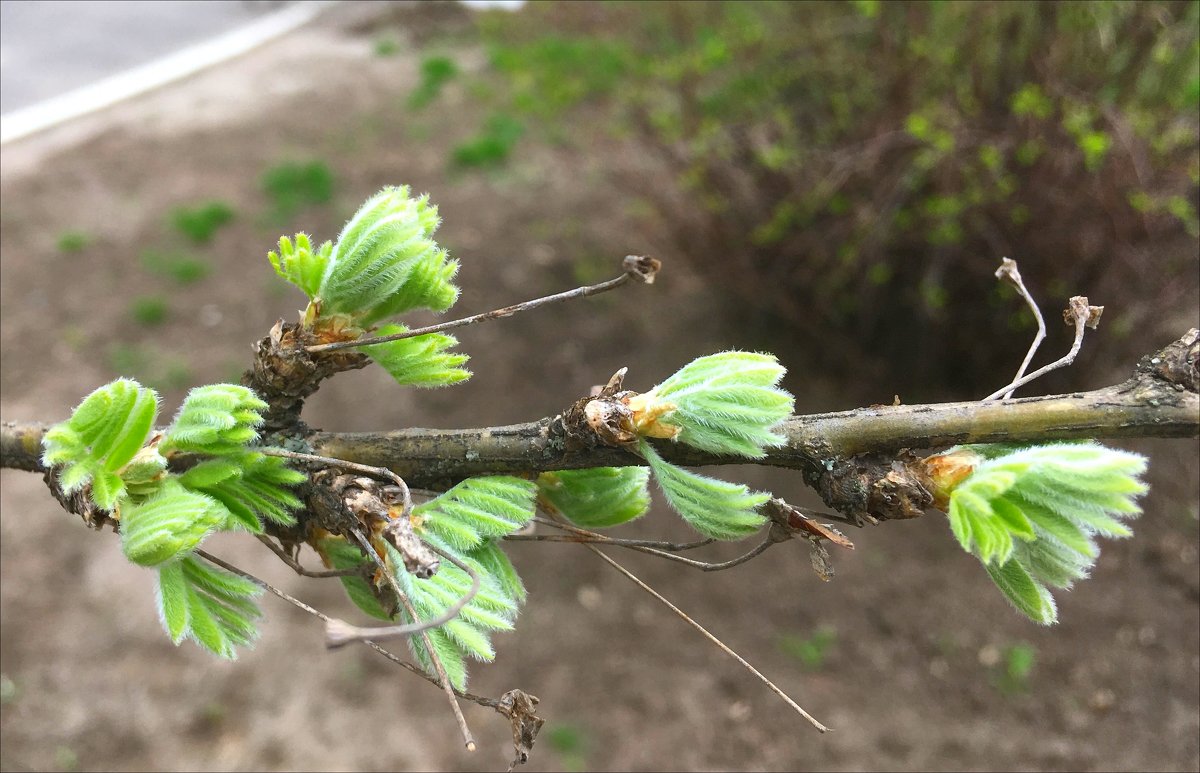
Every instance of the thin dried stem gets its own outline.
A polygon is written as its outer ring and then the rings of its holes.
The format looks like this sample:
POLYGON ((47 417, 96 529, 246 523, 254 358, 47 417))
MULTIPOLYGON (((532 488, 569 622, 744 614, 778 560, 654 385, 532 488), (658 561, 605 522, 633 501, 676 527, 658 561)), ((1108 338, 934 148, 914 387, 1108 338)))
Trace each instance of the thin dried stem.
POLYGON ((407 636, 438 627, 456 618, 463 608, 475 597, 481 586, 481 578, 471 567, 450 554, 430 545, 431 549, 468 574, 471 580, 471 588, 440 616, 429 621, 418 621, 407 625, 379 627, 358 627, 337 619, 331 620, 326 625, 327 648, 334 649, 354 641, 377 640, 407 636))
POLYGON ((321 571, 312 571, 305 568, 283 548, 277 545, 266 535, 254 535, 257 539, 269 548, 279 558, 299 575, 314 578, 326 578, 362 575, 361 569, 344 569, 321 571))
POLYGON ((1068 308, 1064 312, 1064 319, 1069 323, 1073 323, 1075 328, 1074 341, 1068 353, 1058 360, 1020 378, 984 398, 983 401, 990 401, 1000 397, 1054 370, 1070 365, 1079 353, 1086 328, 1096 328, 1104 307, 1089 305, 1087 297, 1075 296, 1070 299, 1068 308))
MULTIPOLYGON (((1046 337, 1046 327, 1044 319, 1037 304, 1023 282, 1016 261, 1003 257, 1001 266, 996 270, 995 275, 998 279, 1005 279, 1014 285, 1033 313, 1037 322, 1038 330, 1030 347, 1014 378, 1014 382, 1020 380, 1024 375, 1040 345, 1046 337)), ((1001 399, 1009 399, 1015 390, 1010 388, 1001 399)))
POLYGON ((828 728, 809 714, 789 696, 764 675, 732 649, 656 591, 638 578, 627 569, 592 545, 583 545, 664 605, 708 639, 729 656, 733 658, 754 675, 798 713, 822 733, 829 732, 828 728))
POLYGON ((665 541, 615 538, 580 528, 564 521, 535 516, 533 522, 557 528, 587 537, 592 537, 613 544, 630 547, 646 547, 664 551, 677 552, 691 550, 713 544, 717 540, 710 538, 684 543, 676 543, 665 541))
POLYGON ((595 295, 615 289, 635 279, 648 284, 652 283, 660 265, 656 259, 637 256, 628 256, 624 259, 622 275, 602 283, 582 287, 455 320, 444 322, 391 335, 307 346, 306 351, 313 354, 394 341, 448 330, 490 320, 508 317, 520 312, 530 310, 554 303, 595 295))
MULTIPOLYGON (((456 697, 454 689, 449 679, 443 663, 434 649, 427 630, 420 630, 420 634, 428 656, 435 670, 464 740, 464 745, 468 751, 475 751, 476 745, 456 697)), ((383 563, 365 535, 356 530, 351 533, 368 556, 387 579, 393 591, 404 607, 411 620, 418 621, 419 617, 410 599, 404 594, 391 570, 383 563)))
MULTIPOLYGON (((624 540, 585 530, 565 524, 546 519, 536 518, 537 522, 572 532, 567 535, 508 535, 505 540, 524 541, 570 542, 582 544, 597 543, 630 549, 680 563, 707 572, 729 569, 751 560, 762 553, 778 540, 769 535, 764 541, 748 552, 731 560, 722 562, 706 562, 680 556, 661 548, 651 547, 647 544, 653 542, 646 540, 624 540)), ((711 543, 715 540, 708 539, 701 542, 680 544, 662 543, 677 549, 688 549, 711 543)))

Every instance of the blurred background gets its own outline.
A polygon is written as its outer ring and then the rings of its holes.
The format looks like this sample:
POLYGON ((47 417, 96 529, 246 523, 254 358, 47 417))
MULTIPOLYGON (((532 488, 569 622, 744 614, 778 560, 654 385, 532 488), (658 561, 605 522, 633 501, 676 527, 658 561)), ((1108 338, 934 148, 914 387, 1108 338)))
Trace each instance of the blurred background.
MULTIPOLYGON (((453 2, 317 4, 309 21, 238 56, 147 93, 4 144, 0 192, 0 412, 5 420, 60 420, 91 389, 122 374, 159 389, 168 416, 192 385, 240 378, 253 341, 304 304, 264 260, 280 235, 302 231, 330 240, 361 201, 385 184, 411 184, 441 207, 440 240, 462 264, 458 316, 616 276, 624 254, 653 254, 666 264, 659 282, 462 331, 475 378, 446 391, 399 390, 377 369, 339 375, 309 402, 308 423, 332 431, 499 425, 553 415, 623 365, 632 389, 646 389, 693 357, 730 347, 777 352, 801 412, 982 397, 1010 379, 1034 332, 1033 315, 991 274, 1005 256, 1016 259, 1051 328, 1038 364, 1059 357, 1071 340, 1057 313, 1077 293, 1107 309, 1075 365, 1021 391, 1026 394, 1096 389, 1126 378, 1136 361, 1200 322, 1200 3, 877 2, 839 3, 529 3, 489 10, 453 2)), ((837 577, 819 583, 801 546, 785 544, 730 572, 699 574, 639 554, 616 557, 732 645, 837 733, 819 736, 744 672, 625 580, 572 545, 521 543, 508 548, 531 593, 517 631, 497 637, 498 661, 474 667, 471 690, 493 696, 517 686, 540 697, 547 721, 529 770, 716 769, 1197 769, 1200 765, 1200 584, 1197 442, 1193 439, 1122 444, 1151 456, 1150 491, 1134 540, 1106 544, 1094 577, 1059 599, 1061 625, 1041 630, 1014 613, 937 516, 852 533, 857 549, 834 555, 837 577)), ((439 693, 365 649, 327 653, 311 617, 267 599, 263 641, 236 663, 217 662, 189 644, 173 648, 155 618, 152 575, 125 562, 112 535, 92 533, 55 507, 37 476, 4 470, 0 495, 0 766, 4 769, 497 769, 511 758, 506 720, 478 707, 465 709, 482 749, 468 756, 439 693)), ((3 116, 306 3, 34 3, 2 1, 3 116)), ((324 609, 351 612, 336 583, 294 577, 260 546, 223 538, 212 550, 324 609)), ((797 476, 746 466, 719 473, 806 505, 819 504, 797 476)), ((687 540, 688 530, 661 508, 620 533, 687 540)), ((741 552, 730 544, 711 549, 713 560, 741 552)))

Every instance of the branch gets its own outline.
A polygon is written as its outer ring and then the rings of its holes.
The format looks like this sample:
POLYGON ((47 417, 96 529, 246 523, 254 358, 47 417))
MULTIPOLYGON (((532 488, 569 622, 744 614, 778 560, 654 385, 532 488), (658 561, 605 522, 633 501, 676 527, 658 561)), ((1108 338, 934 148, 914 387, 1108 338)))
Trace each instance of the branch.
MULTIPOLYGON (((1167 347, 1142 359, 1130 380, 1090 392, 995 401, 902 406, 873 406, 849 411, 790 417, 779 428, 786 441, 756 463, 804 471, 808 482, 819 489, 829 505, 842 512, 888 518, 914 515, 877 514, 863 501, 847 501, 837 488, 864 466, 860 454, 888 455, 883 466, 902 449, 941 447, 961 443, 1014 443, 1087 438, 1192 437, 1200 436, 1200 374, 1200 330, 1193 329, 1167 347)), ((496 473, 524 473, 603 466, 642 465, 641 457, 619 448, 575 443, 561 416, 510 426, 456 430, 410 429, 376 433, 316 433, 309 438, 313 451, 324 456, 393 470, 414 487, 437 488, 473 475, 496 473)), ((0 466, 38 472, 41 436, 47 425, 32 423, 5 423, 0 430, 0 466)), ((711 454, 669 441, 655 441, 655 448, 671 463, 694 466, 748 463, 744 457, 711 454)))

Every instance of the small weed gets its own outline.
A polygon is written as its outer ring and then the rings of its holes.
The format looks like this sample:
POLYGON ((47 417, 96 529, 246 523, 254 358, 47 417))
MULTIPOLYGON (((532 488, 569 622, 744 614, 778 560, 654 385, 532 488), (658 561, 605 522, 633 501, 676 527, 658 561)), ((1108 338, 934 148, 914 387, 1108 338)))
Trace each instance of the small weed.
POLYGON ((420 65, 421 81, 409 96, 408 105, 411 109, 419 109, 429 104, 439 96, 444 85, 458 74, 459 70, 453 59, 443 56, 431 56, 424 59, 420 65))
POLYGON ((275 220, 286 221, 303 207, 328 203, 333 197, 334 175, 328 165, 320 161, 304 162, 285 162, 269 168, 262 176, 261 187, 271 201, 272 210, 271 215, 275 220))
POLYGON ((199 258, 180 253, 151 250, 146 250, 141 255, 141 260, 144 267, 153 273, 170 278, 180 284, 191 284, 204 278, 210 273, 210 267, 206 262, 199 258))
POLYGON ((823 667, 830 650, 835 643, 837 638, 836 629, 828 625, 820 625, 811 636, 806 638, 795 635, 784 635, 780 640, 780 645, 784 652, 799 660, 805 669, 813 671, 819 670, 823 667))
POLYGON ((15 682, 6 674, 0 674, 0 705, 7 705, 15 701, 19 695, 19 689, 15 682))
POLYGON ((378 38, 374 43, 373 48, 374 55, 378 57, 385 58, 396 55, 400 50, 400 45, 398 41, 391 36, 378 38))
POLYGON ((58 745, 55 750, 55 760, 58 768, 64 771, 74 771, 78 769, 79 765, 78 755, 70 747, 63 745, 58 745))
POLYGON ((85 233, 75 230, 70 230, 60 233, 57 239, 57 248, 59 252, 66 253, 76 253, 81 251, 87 246, 90 241, 89 237, 85 233))
POLYGON ((452 152, 453 163, 459 167, 470 168, 499 167, 507 162, 513 148, 524 131, 522 123, 516 119, 504 114, 496 114, 489 119, 482 133, 475 138, 454 148, 452 152))
POLYGON ((1017 643, 1003 648, 1000 660, 993 670, 992 685, 1005 694, 1023 693, 1028 691, 1030 678, 1036 663, 1037 652, 1035 647, 1026 643, 1017 643))
POLYGON ((133 300, 130 306, 129 313, 136 322, 144 326, 150 327, 162 324, 168 316, 169 306, 166 300, 159 296, 141 296, 133 300))
POLYGON ((218 229, 234 219, 234 210, 226 202, 213 200, 191 208, 183 207, 176 208, 171 212, 170 219, 174 228, 196 244, 207 244, 218 229))
POLYGON ((552 749, 560 755, 563 770, 571 772, 580 771, 587 769, 585 753, 586 743, 586 734, 581 728, 568 724, 551 726, 546 734, 546 742, 552 749))

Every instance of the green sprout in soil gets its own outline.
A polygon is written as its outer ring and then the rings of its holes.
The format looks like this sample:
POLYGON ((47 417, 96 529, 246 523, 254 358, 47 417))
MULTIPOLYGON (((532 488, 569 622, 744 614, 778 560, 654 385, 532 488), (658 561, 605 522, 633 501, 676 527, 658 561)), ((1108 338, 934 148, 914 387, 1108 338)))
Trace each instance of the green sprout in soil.
POLYGON ((146 250, 141 255, 141 262, 147 270, 158 275, 167 277, 182 285, 192 284, 206 278, 210 272, 210 265, 200 258, 183 253, 154 250, 146 250))
POLYGON ((411 109, 420 109, 434 101, 440 94, 444 85, 455 77, 459 71, 457 66, 453 59, 443 56, 430 56, 423 60, 420 67, 421 81, 409 97, 408 104, 411 109))
POLYGON ((159 296, 141 296, 133 300, 130 306, 129 312, 131 316, 138 324, 149 327, 160 325, 166 320, 169 310, 169 304, 165 299, 159 296))
POLYGON ((269 168, 262 176, 261 187, 271 201, 271 217, 284 222, 305 206, 326 204, 333 198, 334 176, 328 165, 321 161, 285 162, 269 168))
POLYGON ((195 244, 208 244, 217 230, 234 219, 234 211, 230 205, 222 201, 212 200, 193 207, 178 207, 171 212, 170 218, 172 226, 195 244))
POLYGON ((63 231, 58 237, 57 242, 57 248, 59 252, 66 253, 74 253, 82 251, 88 244, 90 240, 86 234, 80 231, 74 230, 63 231))
POLYGON ((792 634, 784 635, 780 640, 780 645, 784 652, 799 660, 806 670, 815 671, 820 670, 824 665, 828 655, 837 638, 836 629, 829 625, 820 625, 811 636, 806 638, 792 634))

